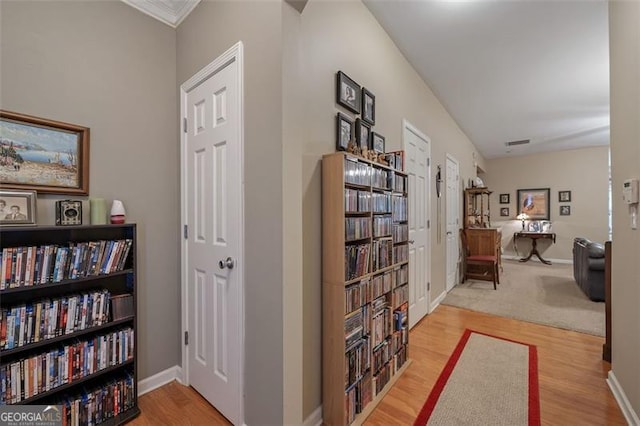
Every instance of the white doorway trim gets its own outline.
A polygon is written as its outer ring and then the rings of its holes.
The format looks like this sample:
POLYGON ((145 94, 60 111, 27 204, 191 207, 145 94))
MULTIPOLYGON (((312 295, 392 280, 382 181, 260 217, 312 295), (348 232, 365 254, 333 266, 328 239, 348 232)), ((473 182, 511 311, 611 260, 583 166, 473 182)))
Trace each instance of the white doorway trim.
MULTIPOLYGON (((185 345, 184 337, 188 329, 189 312, 188 308, 187 249, 187 240, 184 234, 187 221, 187 199, 186 140, 182 118, 187 116, 187 94, 196 87, 230 63, 235 61, 237 65, 238 100, 236 113, 239 120, 238 138, 240 157, 240 176, 242 177, 240 198, 241 202, 241 211, 239 237, 239 250, 242 259, 245 259, 244 241, 245 227, 244 196, 244 124, 243 43, 240 41, 233 46, 209 64, 180 86, 180 122, 181 200, 181 224, 180 228, 181 248, 181 337, 181 357, 182 361, 181 382, 189 387, 189 360, 188 345, 185 345)), ((240 392, 238 396, 240 408, 240 424, 244 424, 244 377, 245 355, 245 316, 244 295, 245 291, 244 274, 244 262, 238 262, 242 266, 235 269, 237 275, 240 295, 240 310, 239 317, 241 333, 241 342, 239 374, 240 382, 240 392)))
MULTIPOLYGON (((458 230, 460 226, 461 197, 460 186, 460 164, 458 160, 447 152, 446 156, 446 160, 455 164, 457 176, 456 181, 456 187, 453 196, 456 196, 456 209, 455 213, 457 226, 455 231, 446 230, 446 232, 454 232, 453 237, 457 241, 456 248, 455 279, 452 286, 449 289, 449 275, 448 277, 450 261, 449 257, 451 254, 448 246, 450 240, 447 237, 446 242, 447 246, 445 250, 446 255, 445 286, 445 291, 448 292, 452 290, 458 283, 460 275, 459 267, 460 269, 460 258, 459 254, 460 250, 459 241, 458 230)), ((447 165, 445 165, 445 187, 446 191, 445 214, 445 219, 446 227, 448 227, 450 213, 448 208, 450 205, 449 198, 452 194, 449 193, 447 182, 449 178, 447 165)))

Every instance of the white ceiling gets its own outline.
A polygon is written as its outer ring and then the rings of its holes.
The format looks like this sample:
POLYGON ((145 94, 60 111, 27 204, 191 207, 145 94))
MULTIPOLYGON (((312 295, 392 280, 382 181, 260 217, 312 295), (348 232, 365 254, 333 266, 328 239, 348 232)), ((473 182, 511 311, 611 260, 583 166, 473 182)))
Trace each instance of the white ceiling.
MULTIPOLYGON (((493 158, 609 144, 608 4, 604 0, 362 0, 485 158, 493 158), (530 139, 530 144, 508 147, 505 142, 530 139)), ((200 0, 121 0, 175 28, 190 13, 200 0)))
POLYGON ((366 5, 459 125, 486 158, 492 158, 609 144, 609 101, 608 8, 606 1, 549 1, 535 0, 513 1, 417 1, 363 0, 366 5), (530 144, 507 148, 506 141, 530 139, 530 144))

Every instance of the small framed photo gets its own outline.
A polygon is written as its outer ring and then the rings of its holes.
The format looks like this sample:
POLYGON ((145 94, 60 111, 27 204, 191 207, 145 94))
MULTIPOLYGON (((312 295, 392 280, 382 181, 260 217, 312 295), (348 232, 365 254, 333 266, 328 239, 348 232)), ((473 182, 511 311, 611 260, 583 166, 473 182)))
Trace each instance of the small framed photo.
POLYGON ((510 202, 510 194, 500 194, 499 198, 500 202, 500 204, 509 204, 510 202))
POLYGON ((570 202, 571 200, 571 191, 559 191, 558 196, 559 194, 558 201, 561 202, 570 202))
POLYGON ((341 113, 337 113, 336 128, 337 131, 336 136, 336 149, 339 151, 345 151, 348 149, 349 143, 353 138, 353 122, 349 118, 349 117, 341 113))
POLYGON ((360 114, 361 100, 361 89, 359 85, 344 73, 342 71, 338 71, 337 76, 337 91, 336 95, 337 97, 336 102, 350 111, 356 114, 360 114))
POLYGON ((571 209, 570 205, 563 205, 561 206, 560 207, 560 213, 559 211, 560 216, 569 216, 571 213, 571 209))
POLYGON ((356 139, 356 143, 361 150, 365 149, 365 148, 369 149, 370 140, 371 126, 364 121, 357 117, 355 124, 356 139))
POLYGON ((377 133, 372 131, 371 134, 371 149, 375 152, 383 154, 385 151, 385 138, 381 135, 377 133))
POLYGON ((507 217, 509 216, 509 208, 507 207, 503 207, 501 208, 500 209, 500 216, 507 217))
POLYGON ((0 225, 36 225, 36 191, 8 190, 0 190, 0 225))
POLYGON ((535 221, 530 221, 528 225, 528 232, 541 232, 541 225, 540 221, 539 221, 533 220, 535 221))
POLYGON ((370 91, 363 87, 362 90, 362 119, 369 124, 374 125, 375 123, 375 97, 370 91))

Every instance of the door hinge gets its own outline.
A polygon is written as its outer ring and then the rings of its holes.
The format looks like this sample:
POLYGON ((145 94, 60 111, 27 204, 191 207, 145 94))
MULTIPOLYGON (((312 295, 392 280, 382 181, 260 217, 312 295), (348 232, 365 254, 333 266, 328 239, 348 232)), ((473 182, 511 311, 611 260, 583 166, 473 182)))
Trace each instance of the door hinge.
POLYGON ((430 166, 430 158, 427 158, 427 166, 430 166))
POLYGON ((185 116, 183 119, 183 129, 184 133, 187 133, 187 119, 185 116))
POLYGON ((427 229, 430 229, 430 220, 427 220, 427 229))
POLYGON ((430 282, 428 282, 427 285, 427 290, 430 291, 430 282))
POLYGON ((184 239, 188 239, 188 225, 185 224, 183 228, 183 231, 184 239))
POLYGON ((184 344, 187 345, 188 345, 189 337, 188 331, 185 331, 184 334, 184 344))

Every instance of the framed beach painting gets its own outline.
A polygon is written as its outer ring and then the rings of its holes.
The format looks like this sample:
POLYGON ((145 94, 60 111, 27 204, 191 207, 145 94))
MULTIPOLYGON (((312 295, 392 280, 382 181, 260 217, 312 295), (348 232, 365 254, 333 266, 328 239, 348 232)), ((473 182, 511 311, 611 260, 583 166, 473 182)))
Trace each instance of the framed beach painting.
POLYGON ((5 188, 32 190, 42 193, 88 195, 89 187, 89 128, 8 111, 0 110, 0 185, 5 188))

